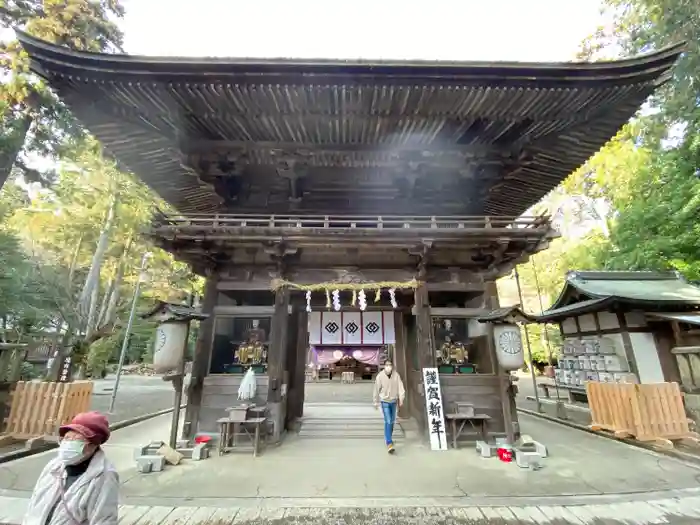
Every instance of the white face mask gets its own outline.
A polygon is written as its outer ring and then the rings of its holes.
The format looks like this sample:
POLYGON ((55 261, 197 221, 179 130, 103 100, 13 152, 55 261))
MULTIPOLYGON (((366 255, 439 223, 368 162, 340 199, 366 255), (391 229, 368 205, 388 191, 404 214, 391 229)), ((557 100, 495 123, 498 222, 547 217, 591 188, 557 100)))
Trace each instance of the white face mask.
POLYGON ((87 443, 80 440, 64 440, 60 442, 58 453, 58 458, 66 465, 71 465, 79 463, 83 459, 85 450, 87 443))
POLYGON ((384 367, 386 368, 384 369, 387 374, 391 374, 393 369, 393 367, 389 365, 384 367))

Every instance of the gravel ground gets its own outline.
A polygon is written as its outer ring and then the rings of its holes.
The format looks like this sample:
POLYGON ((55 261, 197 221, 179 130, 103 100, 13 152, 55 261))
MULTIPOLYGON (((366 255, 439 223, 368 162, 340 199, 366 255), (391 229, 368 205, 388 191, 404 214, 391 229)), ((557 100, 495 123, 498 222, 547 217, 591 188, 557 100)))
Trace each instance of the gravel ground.
POLYGON ((339 378, 331 381, 325 380, 316 383, 308 381, 305 385, 305 403, 341 403, 364 404, 371 405, 372 401, 373 385, 373 381, 358 381, 352 384, 341 384, 339 378))
POLYGON ((104 379, 96 380, 91 406, 92 409, 106 414, 112 424, 147 414, 173 407, 174 393, 171 383, 163 381, 160 377, 150 376, 125 375, 121 377, 113 413, 108 413, 116 376, 109 376, 104 379))

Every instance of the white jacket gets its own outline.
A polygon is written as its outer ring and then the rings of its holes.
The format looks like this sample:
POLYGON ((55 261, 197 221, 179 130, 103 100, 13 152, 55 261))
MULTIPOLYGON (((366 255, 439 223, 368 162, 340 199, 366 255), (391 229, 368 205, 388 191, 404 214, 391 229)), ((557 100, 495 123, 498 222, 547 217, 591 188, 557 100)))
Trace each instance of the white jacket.
POLYGON ((22 525, 117 525, 118 521, 118 506, 119 478, 116 470, 102 450, 97 450, 87 469, 67 490, 63 498, 65 504, 59 501, 66 473, 63 463, 57 458, 53 459, 44 469, 38 479, 31 497, 22 525), (49 513, 57 500, 58 503, 52 517, 50 524, 45 523, 49 513))

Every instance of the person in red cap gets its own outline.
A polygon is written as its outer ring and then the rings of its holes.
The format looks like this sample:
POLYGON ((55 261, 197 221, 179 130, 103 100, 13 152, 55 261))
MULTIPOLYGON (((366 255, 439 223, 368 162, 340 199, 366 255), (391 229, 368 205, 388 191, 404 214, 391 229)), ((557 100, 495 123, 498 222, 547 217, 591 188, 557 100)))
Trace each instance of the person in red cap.
POLYGON ((118 473, 101 448, 110 436, 109 423, 105 416, 97 412, 87 412, 76 415, 70 423, 59 428, 60 439, 57 457, 50 461, 40 475, 35 486, 22 525, 118 525, 118 500, 119 482, 118 473))

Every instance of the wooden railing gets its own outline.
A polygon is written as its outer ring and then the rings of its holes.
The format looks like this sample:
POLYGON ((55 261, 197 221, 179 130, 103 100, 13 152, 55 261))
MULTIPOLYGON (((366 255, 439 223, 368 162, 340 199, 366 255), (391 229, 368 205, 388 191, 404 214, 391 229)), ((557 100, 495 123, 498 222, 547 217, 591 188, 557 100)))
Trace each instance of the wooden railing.
POLYGON ((90 380, 71 383, 45 382, 18 382, 12 393, 11 405, 6 427, 4 431, 9 437, 20 440, 44 436, 55 436, 60 426, 70 422, 76 414, 89 410, 93 389, 93 384, 90 380))
POLYGON ((506 229, 510 230, 550 228, 550 217, 544 216, 413 216, 383 215, 379 216, 359 215, 341 215, 337 216, 323 215, 273 215, 191 214, 184 216, 158 214, 154 219, 154 228, 173 227, 226 228, 328 229, 355 229, 378 230, 391 229, 406 230, 463 229, 467 230, 482 229, 506 229))
POLYGON ((665 448, 672 448, 674 440, 683 440, 694 445, 698 445, 698 435, 690 430, 689 421, 685 413, 681 391, 677 383, 634 384, 588 382, 586 388, 591 414, 591 429, 608 431, 621 438, 632 437, 638 441, 653 442, 665 448))
POLYGON ((700 393, 700 346, 688 346, 684 347, 676 347, 671 350, 672 354, 675 355, 680 374, 681 381, 681 385, 684 391, 690 393, 700 393))

